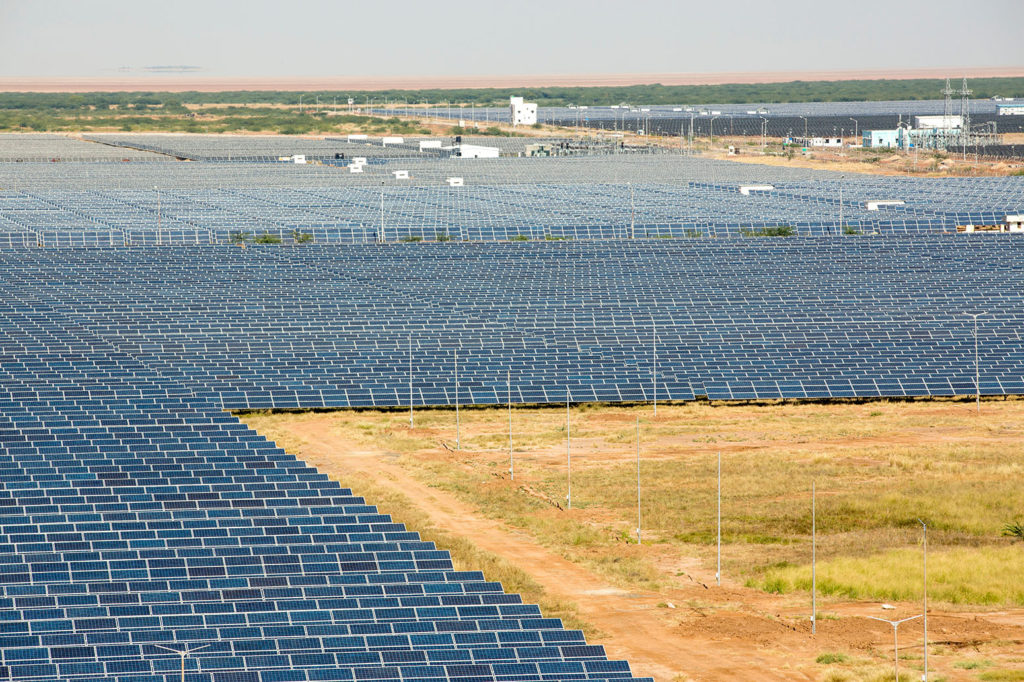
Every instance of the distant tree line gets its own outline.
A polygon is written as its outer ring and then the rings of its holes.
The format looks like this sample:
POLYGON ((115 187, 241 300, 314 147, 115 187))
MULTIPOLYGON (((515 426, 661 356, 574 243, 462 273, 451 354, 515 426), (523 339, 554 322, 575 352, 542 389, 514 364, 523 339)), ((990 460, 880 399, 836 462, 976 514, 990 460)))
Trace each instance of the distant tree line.
MULTIPOLYGON (((383 102, 406 101, 410 104, 428 103, 438 105, 446 102, 484 106, 505 106, 510 95, 521 95, 544 106, 584 105, 597 106, 625 103, 662 104, 762 103, 940 99, 944 81, 939 79, 911 79, 905 80, 798 81, 779 83, 669 86, 656 84, 610 87, 481 88, 357 91, 272 91, 83 93, 0 93, 0 109, 65 110, 99 109, 143 111, 161 109, 165 112, 183 113, 185 104, 279 104, 297 106, 302 95, 304 107, 312 107, 318 95, 321 110, 334 108, 336 97, 338 109, 345 108, 349 97, 364 107, 370 98, 378 108, 383 102)), ((968 80, 975 98, 1006 97, 1024 97, 1024 78, 979 78, 968 80)))

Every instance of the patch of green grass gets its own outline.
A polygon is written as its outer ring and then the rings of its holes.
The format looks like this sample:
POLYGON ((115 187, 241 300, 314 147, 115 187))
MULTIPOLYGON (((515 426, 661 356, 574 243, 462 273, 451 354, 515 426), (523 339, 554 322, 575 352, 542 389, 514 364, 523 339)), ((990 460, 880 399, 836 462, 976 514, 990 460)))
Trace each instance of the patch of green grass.
POLYGON ((1019 682, 1024 681, 1024 670, 994 670, 985 672, 980 674, 978 679, 984 682, 1019 682))
POLYGON ((827 665, 837 664, 838 663, 846 663, 850 660, 847 655, 840 653, 821 653, 816 659, 816 663, 827 665))

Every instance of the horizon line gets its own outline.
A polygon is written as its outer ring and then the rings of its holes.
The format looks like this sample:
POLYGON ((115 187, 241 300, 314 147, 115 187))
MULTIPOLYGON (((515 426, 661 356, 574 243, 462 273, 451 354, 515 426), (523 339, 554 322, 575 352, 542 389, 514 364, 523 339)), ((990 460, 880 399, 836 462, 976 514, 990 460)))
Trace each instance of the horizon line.
POLYGON ((700 73, 553 74, 515 75, 347 76, 312 77, 308 76, 217 76, 192 73, 188 75, 155 73, 130 76, 40 76, 0 77, 0 92, 119 92, 158 91, 162 92, 275 91, 317 90, 322 91, 370 91, 389 90, 578 87, 623 87, 637 85, 687 86, 871 80, 907 80, 927 78, 977 78, 1024 77, 1024 66, 1001 67, 938 67, 915 69, 880 69, 793 71, 752 71, 700 73))

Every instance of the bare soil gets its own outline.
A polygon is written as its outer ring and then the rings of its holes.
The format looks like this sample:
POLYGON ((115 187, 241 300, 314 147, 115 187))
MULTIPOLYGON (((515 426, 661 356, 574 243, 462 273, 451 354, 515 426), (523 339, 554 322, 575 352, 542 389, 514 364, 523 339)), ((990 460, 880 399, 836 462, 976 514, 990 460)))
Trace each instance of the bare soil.
MULTIPOLYGON (((553 596, 576 604, 580 617, 596 630, 589 641, 604 645, 609 657, 629 660, 635 675, 651 676, 658 680, 820 680, 834 667, 815 662, 822 653, 845 652, 852 660, 836 668, 849 676, 829 679, 873 679, 891 668, 892 628, 868 616, 896 619, 920 613, 920 603, 894 603, 886 610, 877 602, 829 600, 819 596, 817 634, 811 635, 806 595, 774 595, 727 580, 717 587, 714 575, 699 558, 674 555, 672 548, 652 549, 661 567, 689 577, 660 590, 624 589, 551 551, 527 533, 485 515, 482 510, 447 491, 431 485, 403 464, 397 451, 371 439, 346 437, 332 413, 309 413, 297 415, 249 415, 246 421, 358 494, 361 479, 405 495, 438 527, 508 561, 527 572, 553 596)), ((1012 670, 1024 668, 1024 609, 992 610, 929 609, 930 667, 935 680, 978 680, 978 671, 954 666, 968 660, 1012 670)), ((901 669, 921 665, 923 627, 919 618, 900 627, 901 669)), ((609 447, 607 441, 574 441, 574 452, 596 464, 622 458, 621 448, 609 447)), ((443 433, 416 427, 409 436, 433 438, 438 447, 415 455, 458 465, 443 433)), ((671 453, 677 443, 664 442, 651 450, 671 453)), ((845 442, 834 440, 821 444, 840 452, 845 442)), ((492 485, 513 486, 520 484, 499 476, 492 485)), ((463 441, 483 435, 466 426, 463 441)), ((940 408, 951 413, 966 409, 960 404, 940 408)), ((863 448, 865 439, 851 436, 851 443, 863 448)), ((368 422, 380 414, 365 413, 368 422)))
MULTIPOLYGON (((392 89, 479 88, 581 86, 617 86, 658 83, 665 85, 711 85, 741 83, 767 83, 792 81, 939 78, 950 76, 948 68, 845 71, 804 71, 689 73, 583 74, 495 75, 350 76, 342 75, 331 77, 233 77, 202 74, 180 75, 133 75, 118 77, 0 77, 0 92, 5 92, 194 91, 208 92, 246 90, 309 90, 368 91, 392 89)), ((986 67, 957 69, 956 77, 1015 77, 1024 75, 1023 67, 986 67)))

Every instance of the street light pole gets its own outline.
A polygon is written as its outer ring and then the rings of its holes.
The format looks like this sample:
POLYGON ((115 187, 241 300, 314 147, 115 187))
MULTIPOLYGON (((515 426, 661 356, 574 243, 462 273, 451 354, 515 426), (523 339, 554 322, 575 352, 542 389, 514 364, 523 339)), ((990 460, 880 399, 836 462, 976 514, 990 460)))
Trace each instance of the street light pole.
POLYGON ((808 124, 807 117, 801 116, 797 116, 802 119, 803 119, 805 125, 804 134, 804 145, 806 146, 807 144, 808 130, 808 124))
POLYGON ((709 136, 709 144, 713 146, 713 124, 717 117, 713 117, 710 119, 709 136))
POLYGON ((848 119, 852 121, 855 123, 855 135, 854 133, 855 141, 860 136, 858 135, 859 129, 859 124, 857 120, 851 117, 848 119))
POLYGON ((899 680, 898 647, 898 626, 903 623, 922 617, 920 614, 900 620, 892 621, 881 618, 870 616, 868 618, 887 623, 893 626, 894 634, 894 666, 895 672, 894 679, 899 680))
POLYGON ((924 645, 924 672, 922 678, 923 682, 927 682, 928 674, 928 641, 927 618, 927 538, 927 525, 923 520, 918 519, 923 528, 923 623, 924 645))
POLYGON ((975 376, 976 398, 977 411, 980 415, 980 367, 979 354, 978 331, 978 317, 987 313, 983 311, 979 313, 967 313, 967 315, 973 317, 974 321, 974 340, 975 362, 975 376))
POLYGON ((721 452, 719 449, 717 464, 718 481, 717 490, 717 559, 716 584, 721 586, 721 452))
POLYGON ((843 212, 844 208, 843 203, 843 181, 845 177, 842 173, 839 177, 839 230, 841 234, 843 230, 843 212))
POLYGON ((153 644, 155 648, 163 649, 178 654, 181 658, 181 682, 185 682, 185 661, 188 656, 195 652, 210 646, 209 644, 195 648, 190 648, 186 645, 184 650, 173 649, 163 646, 153 644))

